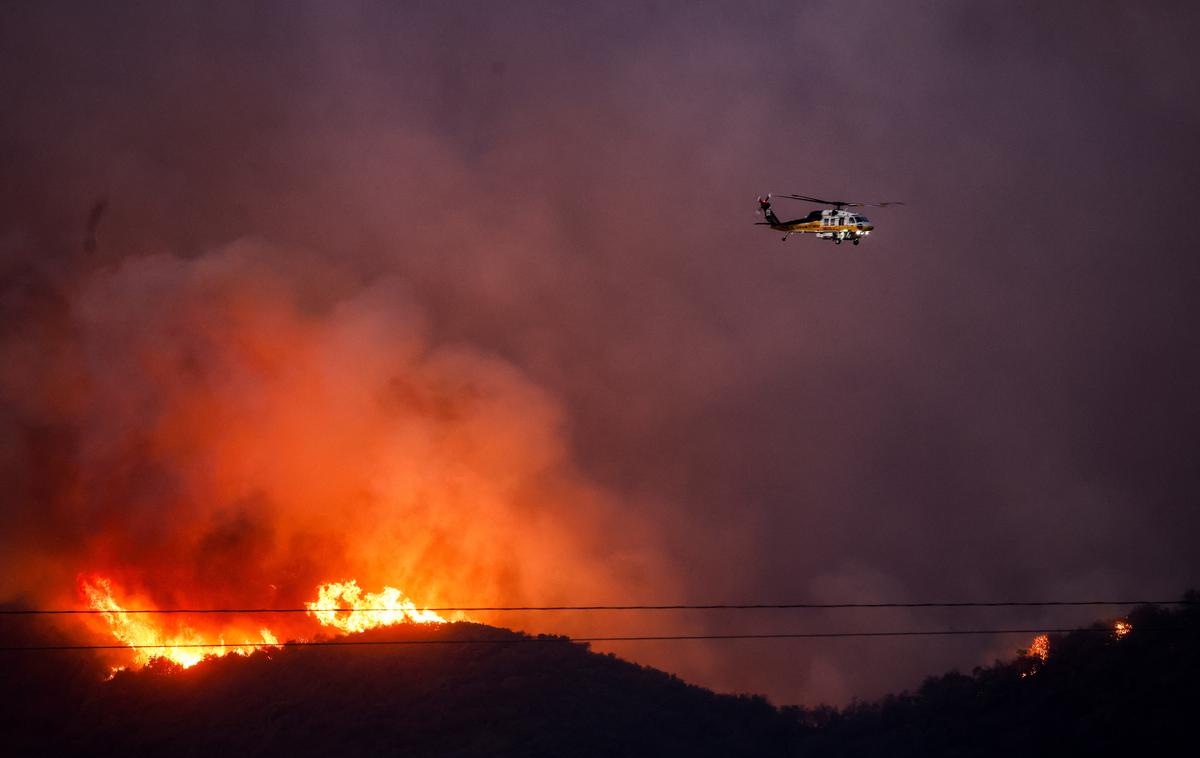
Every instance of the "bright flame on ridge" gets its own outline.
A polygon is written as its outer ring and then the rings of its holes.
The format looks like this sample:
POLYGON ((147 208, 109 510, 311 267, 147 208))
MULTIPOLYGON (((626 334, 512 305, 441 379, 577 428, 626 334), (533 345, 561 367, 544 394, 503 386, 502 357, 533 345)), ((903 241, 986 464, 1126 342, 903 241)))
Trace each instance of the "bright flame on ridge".
MULTIPOLYGON (((99 611, 108 624, 114 637, 132 649, 135 665, 144 666, 159 658, 168 660, 184 668, 194 666, 206 658, 233 654, 248 655, 263 647, 277 646, 280 642, 271 631, 265 628, 259 629, 262 643, 224 647, 201 647, 215 642, 183 624, 172 632, 165 631, 155 619, 139 614, 129 614, 113 597, 111 582, 107 578, 81 579, 81 588, 92 609, 99 611)), ((215 644, 225 645, 224 638, 217 638, 215 644)))
POLYGON ((323 584, 318 587, 318 600, 307 603, 308 613, 324 625, 331 626, 348 633, 359 632, 378 627, 401 623, 446 623, 445 619, 435 612, 420 609, 401 591, 392 587, 385 587, 380 593, 364 593, 355 580, 345 582, 323 584))
MULTIPOLYGON (((227 645, 224 636, 202 633, 187 625, 157 614, 130 613, 115 597, 111 581, 104 577, 80 578, 80 588, 90 607, 107 622, 111 635, 132 650, 134 666, 143 667, 157 659, 164 659, 187 669, 206 659, 233 654, 248 655, 259 649, 280 646, 279 637, 267 627, 259 628, 258 634, 262 641, 249 641, 246 633, 239 633, 237 642, 227 645)), ((318 600, 304 604, 308 614, 323 626, 332 627, 345 634, 402 623, 445 623, 446 619, 435 612, 419 608, 400 590, 386 586, 380 593, 364 593, 355 580, 323 584, 317 587, 318 600)), ((114 673, 125 667, 113 667, 114 673)))

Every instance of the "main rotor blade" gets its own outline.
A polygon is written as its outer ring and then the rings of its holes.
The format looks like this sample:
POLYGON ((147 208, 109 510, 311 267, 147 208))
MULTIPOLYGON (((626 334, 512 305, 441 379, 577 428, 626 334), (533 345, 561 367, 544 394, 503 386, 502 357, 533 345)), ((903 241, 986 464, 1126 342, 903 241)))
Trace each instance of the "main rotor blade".
POLYGON ((780 195, 780 197, 808 202, 835 206, 839 207, 887 207, 897 205, 904 205, 904 203, 899 201, 879 202, 875 203, 869 202, 834 201, 807 196, 790 194, 788 195, 780 195))
POLYGON ((840 201, 832 201, 808 196, 788 194, 778 196, 781 197, 815 203, 831 205, 847 205, 848 203, 840 201))

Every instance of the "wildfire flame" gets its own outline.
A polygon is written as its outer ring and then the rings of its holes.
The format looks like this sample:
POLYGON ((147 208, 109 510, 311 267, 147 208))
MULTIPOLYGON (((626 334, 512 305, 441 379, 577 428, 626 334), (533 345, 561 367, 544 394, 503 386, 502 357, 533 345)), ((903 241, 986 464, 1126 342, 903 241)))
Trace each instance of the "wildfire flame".
POLYGON ((130 614, 115 600, 110 580, 104 577, 81 581, 82 590, 92 608, 102 612, 102 616, 107 622, 114 637, 132 649, 135 665, 144 666, 158 658, 166 659, 185 668, 192 667, 208 657, 216 657, 232 654, 248 655, 260 648, 278 645, 278 638, 267 628, 259 629, 262 643, 239 646, 206 648, 202 645, 225 645, 224 637, 208 638, 184 624, 172 630, 165 629, 159 620, 136 614, 130 614))
POLYGON ((1028 649, 1020 651, 1021 655, 1033 661, 1031 666, 1025 671, 1021 672, 1020 677, 1025 678, 1030 676, 1038 671, 1041 663, 1043 663, 1049 658, 1049 639, 1047 635, 1043 634, 1037 636, 1032 640, 1028 649))
POLYGON ((1028 655, 1039 659, 1044 662, 1048 659, 1049 651, 1049 643, 1048 636, 1043 634, 1036 637, 1032 641, 1028 650, 1028 655))
POLYGON ((354 579, 343 583, 329 583, 318 586, 318 600, 306 604, 309 613, 324 625, 334 627, 346 633, 360 632, 368 629, 400 623, 445 623, 446 619, 431 611, 418 609, 414 603, 398 589, 386 586, 381 593, 364 593, 354 579), (337 610, 351 607, 355 610, 337 610))
MULTIPOLYGON (((266 627, 257 630, 261 641, 220 647, 204 647, 226 644, 224 635, 199 632, 186 624, 160 615, 131 613, 115 598, 112 583, 107 577, 80 578, 81 590, 91 608, 98 611, 117 640, 130 647, 136 666, 144 666, 157 659, 165 659, 184 668, 192 667, 207 658, 233 654, 248 655, 259 649, 280 645, 278 636, 266 627)), ((364 593, 354 579, 345 582, 324 584, 317 587, 318 599, 304 604, 309 614, 323 626, 332 627, 344 633, 353 633, 401 623, 445 623, 446 619, 432 611, 421 609, 401 591, 390 586, 377 593, 364 593)), ((247 632, 229 630, 239 635, 238 643, 247 639, 247 632)))
MULTIPOLYGON (((1047 635, 1039 635, 1032 640, 1029 649, 1019 652, 1026 657, 1037 659, 1032 668, 1020 674, 1022 678, 1028 677, 1038 670, 1038 664, 1047 661, 1049 654, 1049 641, 1047 635)), ((1113 630, 1116 639, 1122 639, 1132 631, 1132 624, 1124 620, 1115 620, 1113 630)))

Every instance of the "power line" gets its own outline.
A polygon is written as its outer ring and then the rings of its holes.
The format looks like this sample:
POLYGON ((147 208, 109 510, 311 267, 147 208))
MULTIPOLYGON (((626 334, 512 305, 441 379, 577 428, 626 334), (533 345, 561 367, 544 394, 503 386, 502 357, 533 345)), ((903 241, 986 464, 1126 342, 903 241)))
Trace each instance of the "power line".
MULTIPOLYGON (((545 636, 532 637, 398 640, 366 640, 344 639, 313 641, 291 641, 271 644, 259 641, 239 643, 201 643, 149 645, 137 644, 10 646, 0 647, 0 652, 155 649, 285 648, 473 644, 619 642, 679 641, 704 641, 796 639, 872 638, 1022 634, 1115 633, 1113 629, 1092 627, 968 629, 962 630, 897 630, 842 632, 804 632, 725 634, 602 636, 577 637, 545 636)), ((1200 627, 1190 626, 1137 628, 1137 633, 1162 632, 1198 632, 1200 627)))
MULTIPOLYGON (((451 606, 410 609, 420 612, 571 612, 706 610, 781 610, 792 609, 815 610, 957 608, 1123 606, 1147 605, 1180 606, 1200 605, 1200 600, 1158 600, 1132 599, 1124 600, 987 601, 948 602, 818 603, 735 603, 523 606, 451 606)), ((359 608, 345 607, 311 609, 303 608, 205 608, 107 610, 103 609, 0 609, 0 615, 75 615, 120 614, 285 614, 323 612, 389 612, 404 613, 405 609, 378 607, 359 608)))

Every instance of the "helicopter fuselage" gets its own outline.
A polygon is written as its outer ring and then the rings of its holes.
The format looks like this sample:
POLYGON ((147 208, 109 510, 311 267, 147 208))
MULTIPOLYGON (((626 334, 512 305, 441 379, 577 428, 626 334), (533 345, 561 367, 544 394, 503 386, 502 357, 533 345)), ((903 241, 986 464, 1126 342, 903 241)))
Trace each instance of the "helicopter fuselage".
POLYGON ((827 239, 839 243, 844 240, 850 240, 856 243, 870 234, 874 227, 868 218, 861 214, 843 210, 825 209, 818 211, 814 211, 804 218, 787 221, 761 222, 774 230, 790 234, 810 234, 820 239, 827 239))

